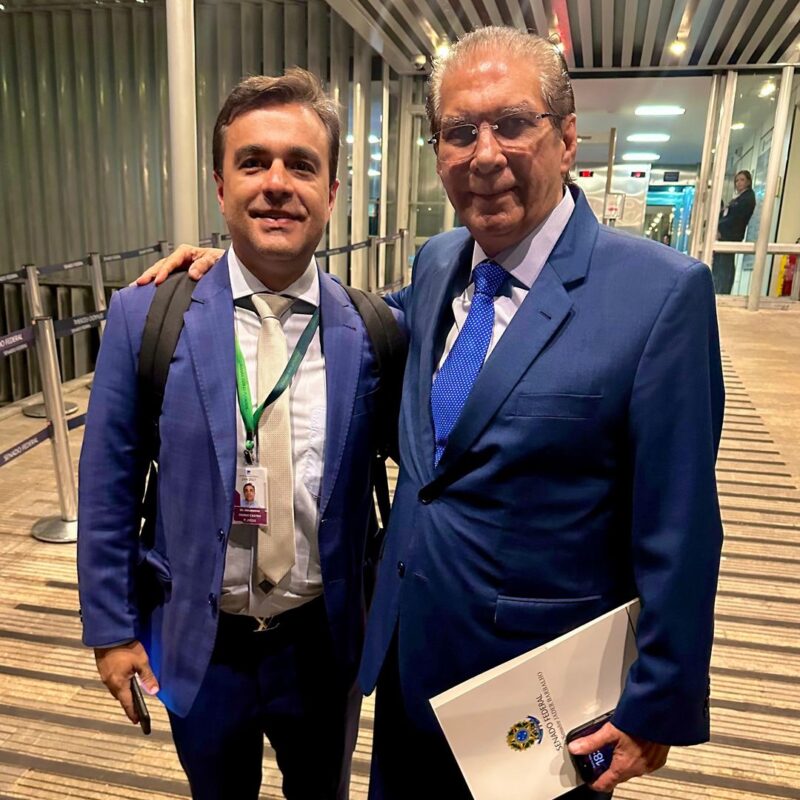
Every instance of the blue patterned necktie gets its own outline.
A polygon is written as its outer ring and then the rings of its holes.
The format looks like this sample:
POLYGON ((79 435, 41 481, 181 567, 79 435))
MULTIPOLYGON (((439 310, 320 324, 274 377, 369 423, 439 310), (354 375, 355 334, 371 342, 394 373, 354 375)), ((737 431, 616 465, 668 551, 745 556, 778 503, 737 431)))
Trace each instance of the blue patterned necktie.
POLYGON ((490 259, 477 264, 473 271, 474 293, 468 314, 452 348, 433 383, 431 393, 431 407, 435 436, 435 449, 434 466, 438 465, 452 430, 456 423, 484 361, 491 339, 494 320, 494 297, 509 275, 500 265, 490 259))

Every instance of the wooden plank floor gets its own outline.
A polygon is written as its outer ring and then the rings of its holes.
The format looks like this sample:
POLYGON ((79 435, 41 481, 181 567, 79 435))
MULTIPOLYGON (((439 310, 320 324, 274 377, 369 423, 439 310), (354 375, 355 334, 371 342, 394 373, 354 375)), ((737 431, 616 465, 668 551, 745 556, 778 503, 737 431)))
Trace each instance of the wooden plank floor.
MULTIPOLYGON (((770 798, 800 798, 800 458, 800 424, 787 424, 782 408, 795 409, 800 391, 800 311, 770 311, 754 314, 722 306, 720 313, 725 350, 724 367, 728 394, 727 413, 718 473, 726 537, 718 603, 712 678, 713 738, 706 746, 674 749, 666 769, 621 787, 615 796, 623 800, 766 800, 770 798)), ((30 528, 37 519, 58 513, 49 446, 45 443, 0 469, 0 789, 0 799, 53 800, 60 798, 146 800, 189 797, 184 778, 173 750, 163 709, 153 701, 154 734, 147 739, 128 723, 96 677, 91 653, 81 645, 77 606, 74 545, 45 545, 30 538, 30 528)), ((372 698, 365 700, 353 774, 351 798, 366 798, 373 709, 372 698)), ((17 408, 0 409, 0 451, 40 429, 41 422, 23 417, 17 408)), ((279 775, 270 752, 266 751, 262 798, 281 798, 279 775)), ((68 396, 84 410, 89 390, 75 381, 68 396)), ((70 433, 76 459, 83 429, 70 433)))

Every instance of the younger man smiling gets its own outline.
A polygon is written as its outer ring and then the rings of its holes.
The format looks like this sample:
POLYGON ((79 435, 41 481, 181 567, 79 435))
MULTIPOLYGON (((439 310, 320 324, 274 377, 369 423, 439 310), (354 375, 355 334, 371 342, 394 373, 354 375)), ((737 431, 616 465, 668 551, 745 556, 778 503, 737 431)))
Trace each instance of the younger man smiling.
POLYGON ((175 744, 195 798, 202 800, 257 800, 265 733, 269 738, 283 776, 283 792, 289 800, 346 799, 360 703, 355 678, 363 635, 362 560, 370 522, 370 434, 376 372, 366 332, 344 289, 318 270, 313 255, 334 205, 340 131, 336 109, 312 74, 293 68, 280 78, 252 77, 239 84, 224 103, 214 130, 214 164, 219 204, 231 234, 232 248, 195 290, 170 370, 160 422, 159 511, 154 547, 143 551, 139 541, 139 506, 145 475, 147 438, 141 429, 136 364, 153 290, 123 290, 114 296, 97 367, 81 461, 79 573, 85 644, 94 647, 101 679, 136 723, 129 685, 134 674, 167 705, 175 744), (267 498, 266 524, 232 523, 234 489, 248 482, 261 487, 255 496, 267 498), (252 413, 290 368, 287 355, 304 352, 288 388, 255 419, 252 413), (141 597, 145 571, 162 586, 158 596, 141 597))

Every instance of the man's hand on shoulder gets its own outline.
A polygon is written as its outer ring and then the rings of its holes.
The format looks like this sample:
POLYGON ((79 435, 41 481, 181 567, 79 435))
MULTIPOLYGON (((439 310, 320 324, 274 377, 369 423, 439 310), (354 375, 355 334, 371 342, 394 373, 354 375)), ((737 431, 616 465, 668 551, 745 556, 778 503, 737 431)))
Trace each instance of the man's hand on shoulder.
POLYGON ((628 735, 609 722, 593 734, 574 741, 569 744, 569 751, 575 755, 585 755, 609 744, 615 745, 612 761, 609 767, 590 787, 593 791, 610 793, 618 784, 635 777, 650 773, 661 768, 666 762, 670 746, 660 744, 628 735))
POLYGON ((161 284, 171 273, 188 268, 189 276, 195 280, 199 280, 221 258, 225 251, 221 249, 198 247, 181 243, 172 253, 158 261, 144 272, 134 283, 141 286, 149 283, 154 280, 156 285, 161 284))
POLYGON ((135 674, 139 675, 142 686, 148 694, 153 695, 159 691, 158 683, 150 667, 147 654, 143 646, 137 640, 128 643, 105 648, 95 648, 95 657, 98 671, 103 682, 121 706, 132 723, 138 724, 139 720, 134 708, 130 686, 130 680, 135 674))

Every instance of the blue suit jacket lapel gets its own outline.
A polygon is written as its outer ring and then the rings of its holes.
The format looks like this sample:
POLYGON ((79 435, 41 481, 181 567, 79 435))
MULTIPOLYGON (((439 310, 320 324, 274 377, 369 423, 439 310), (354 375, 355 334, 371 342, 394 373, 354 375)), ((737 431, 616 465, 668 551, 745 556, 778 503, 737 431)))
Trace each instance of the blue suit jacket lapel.
POLYGON ((447 267, 440 268, 431 288, 433 292, 430 305, 426 304, 422 311, 427 315, 425 324, 422 329, 418 380, 419 384, 417 414, 417 445, 415 452, 419 474, 430 477, 433 472, 434 434, 431 410, 431 399, 432 377, 442 353, 447 335, 453 323, 451 308, 453 298, 459 295, 468 284, 474 242, 472 238, 467 238, 447 267))
POLYGON ((599 226, 582 193, 574 189, 576 206, 568 224, 536 281, 481 370, 453 431, 435 473, 438 478, 463 455, 493 418, 528 368, 571 313, 572 305, 568 292, 568 286, 585 279, 599 226))
POLYGON ((320 318, 323 353, 325 357, 326 391, 326 441, 320 503, 320 516, 324 513, 335 485, 342 460, 355 402, 363 354, 362 340, 357 327, 356 311, 349 305, 345 291, 327 274, 320 272, 320 318))
POLYGON ((232 507, 232 491, 235 478, 236 448, 236 415, 233 299, 230 284, 227 257, 223 257, 205 278, 200 280, 192 296, 192 302, 185 316, 185 328, 201 401, 204 407, 227 501, 232 507))

